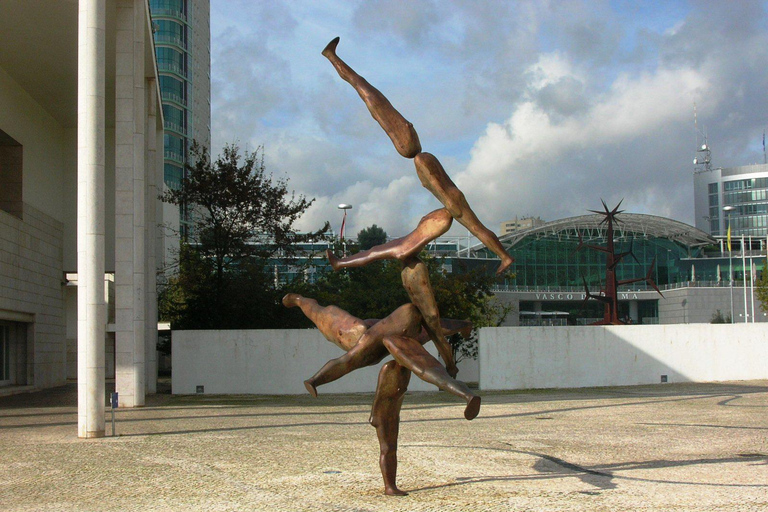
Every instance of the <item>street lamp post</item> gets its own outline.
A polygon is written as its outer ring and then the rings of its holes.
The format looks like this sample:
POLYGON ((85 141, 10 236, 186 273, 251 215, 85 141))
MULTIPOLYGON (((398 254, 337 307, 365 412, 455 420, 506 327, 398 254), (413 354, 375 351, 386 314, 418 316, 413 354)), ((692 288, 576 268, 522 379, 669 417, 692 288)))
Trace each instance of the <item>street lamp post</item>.
POLYGON ((343 257, 346 257, 346 244, 344 238, 344 232, 346 221, 347 214, 347 210, 351 209, 353 205, 343 203, 338 205, 338 209, 344 210, 344 213, 340 231, 340 239, 342 243, 343 249, 343 257))
POLYGON ((731 212, 736 208, 733 206, 725 206, 722 210, 726 212, 727 218, 727 242, 729 254, 729 272, 730 294, 730 309, 731 323, 734 323, 733 296, 733 283, 732 260, 731 233, 731 223, 730 218, 731 212))

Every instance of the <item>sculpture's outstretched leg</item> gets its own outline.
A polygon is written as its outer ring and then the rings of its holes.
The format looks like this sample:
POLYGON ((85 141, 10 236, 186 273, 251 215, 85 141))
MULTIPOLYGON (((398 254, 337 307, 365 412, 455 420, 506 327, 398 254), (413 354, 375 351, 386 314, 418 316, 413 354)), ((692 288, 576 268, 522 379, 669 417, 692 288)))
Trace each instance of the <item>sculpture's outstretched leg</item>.
POLYGON ((421 151, 421 145, 417 134, 412 124, 405 119, 391 104, 384 95, 353 70, 342 60, 335 53, 339 40, 338 36, 328 44, 322 53, 332 64, 341 78, 353 86, 365 103, 374 119, 378 122, 390 138, 399 154, 407 158, 412 158, 421 151))
POLYGON ((416 338, 420 332, 422 319, 418 309, 412 304, 405 304, 391 314, 374 325, 363 335, 354 347, 341 357, 328 361, 312 378, 305 380, 305 386, 312 396, 317 396, 317 386, 331 382, 357 369, 375 364, 381 361, 388 353, 382 341, 385 336, 392 334, 399 334, 416 338))
POLYGON ((348 350, 355 346, 359 339, 367 330, 367 326, 364 321, 335 306, 324 307, 318 304, 316 300, 293 293, 289 293, 283 297, 282 302, 285 307, 299 307, 308 319, 312 321, 324 336, 324 337, 344 350, 348 350))
POLYGON ((317 397, 317 387, 334 381, 357 369, 376 364, 382 360, 387 355, 387 351, 380 342, 373 337, 366 333, 355 346, 342 356, 329 361, 312 377, 304 381, 305 387, 312 396, 317 397))
POLYGON ((390 361, 383 366, 379 374, 375 397, 369 422, 375 427, 380 446, 380 467, 385 487, 385 495, 407 495, 407 493, 396 487, 397 459, 397 443, 399 430, 400 412, 403 400, 410 378, 411 372, 394 361, 390 361))
POLYGON ((417 155, 414 160, 418 176, 423 186, 429 190, 449 211, 453 217, 481 241, 484 245, 501 259, 501 264, 497 270, 497 274, 503 273, 514 261, 504 248, 495 234, 483 225, 470 207, 464 195, 452 181, 443 168, 438 159, 431 154, 424 152, 417 155))
POLYGON ((403 267, 401 274, 403 284, 412 302, 419 310, 423 319, 423 325, 429 336, 433 341, 445 364, 446 370, 451 377, 456 377, 458 370, 455 364, 452 349, 443 332, 439 311, 429 277, 428 269, 421 259, 415 256, 403 262, 403 267))
POLYGON ((466 420, 473 420, 479 412, 481 400, 479 396, 473 394, 464 383, 449 376, 445 368, 414 339, 405 336, 391 335, 384 338, 384 345, 398 363, 412 371, 421 379, 435 385, 439 388, 465 400, 467 404, 464 413, 466 420))
POLYGON ((338 258, 328 250, 326 254, 333 269, 354 268, 361 267, 375 261, 387 259, 396 259, 402 261, 419 254, 426 245, 448 231, 453 221, 451 214, 446 208, 441 208, 422 217, 416 229, 404 237, 399 238, 343 258, 338 258))

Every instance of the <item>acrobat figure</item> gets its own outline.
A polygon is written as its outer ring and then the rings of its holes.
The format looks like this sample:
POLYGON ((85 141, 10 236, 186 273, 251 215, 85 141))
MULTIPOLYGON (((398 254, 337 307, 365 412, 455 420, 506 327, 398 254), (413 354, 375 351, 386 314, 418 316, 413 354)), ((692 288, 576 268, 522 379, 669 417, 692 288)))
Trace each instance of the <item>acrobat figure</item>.
POLYGON ((421 153, 421 145, 417 134, 412 124, 405 119, 391 104, 384 95, 353 70, 334 53, 339 42, 338 36, 328 44, 322 53, 332 64, 341 78, 353 86, 365 103, 371 114, 389 136, 399 154, 407 158, 413 158, 418 176, 423 186, 433 194, 445 207, 454 219, 464 226, 481 241, 484 245, 501 259, 501 263, 496 273, 501 275, 514 261, 504 248, 495 234, 482 224, 469 205, 464 195, 449 177, 436 157, 429 153, 421 153))
POLYGON ((458 372, 449 343, 442 332, 440 316, 429 278, 428 269, 418 255, 427 244, 448 230, 453 220, 451 215, 445 207, 434 211, 423 217, 414 231, 403 237, 341 259, 336 257, 329 249, 326 253, 331 267, 335 270, 362 267, 372 262, 384 259, 396 259, 402 262, 403 268, 401 274, 402 282, 412 302, 420 311, 426 331, 435 344, 450 376, 455 378, 458 372))
MULTIPOLYGON (((467 402, 464 413, 466 420, 474 419, 479 412, 481 399, 470 391, 466 384, 451 377, 443 366, 421 346, 430 338, 422 328, 422 318, 417 308, 411 304, 401 306, 385 319, 364 321, 335 306, 322 307, 313 299, 290 293, 283 298, 283 304, 287 307, 299 307, 327 339, 346 351, 345 355, 330 361, 311 378, 305 381, 305 387, 313 396, 317 396, 316 386, 333 381, 359 368, 376 364, 390 353, 394 359, 381 368, 369 423, 376 428, 380 449, 380 466, 385 486, 385 495, 406 495, 396 485, 397 458, 396 457, 400 410, 411 372, 415 372, 419 378, 463 399, 467 402), (361 333, 359 339, 352 340, 361 333)), ((467 337, 472 326, 470 322, 446 319, 442 321, 444 335, 450 335, 458 332, 467 337)))

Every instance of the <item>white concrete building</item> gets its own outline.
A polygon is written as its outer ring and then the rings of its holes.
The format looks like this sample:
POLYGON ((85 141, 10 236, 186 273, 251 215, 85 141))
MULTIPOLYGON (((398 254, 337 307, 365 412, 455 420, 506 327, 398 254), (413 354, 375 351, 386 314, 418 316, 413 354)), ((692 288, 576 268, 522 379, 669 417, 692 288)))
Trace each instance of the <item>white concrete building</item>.
POLYGON ((95 437, 104 436, 105 371, 113 365, 122 407, 140 406, 156 384, 156 272, 165 253, 160 229, 163 209, 157 199, 162 190, 163 117, 159 95, 152 30, 147 0, 3 0, 0 4, 0 350, 0 386, 50 387, 65 384, 68 374, 67 341, 77 345, 76 357, 70 357, 70 375, 77 375, 79 391, 78 436, 95 437), (107 344, 114 362, 108 365, 104 357, 107 344))

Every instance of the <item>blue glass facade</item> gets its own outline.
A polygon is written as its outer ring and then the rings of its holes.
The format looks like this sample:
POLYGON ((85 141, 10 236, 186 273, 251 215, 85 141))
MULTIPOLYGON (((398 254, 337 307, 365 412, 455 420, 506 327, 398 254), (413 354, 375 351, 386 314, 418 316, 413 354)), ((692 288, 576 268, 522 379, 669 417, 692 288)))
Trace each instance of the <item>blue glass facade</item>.
MULTIPOLYGON (((176 188, 180 186, 188 156, 188 151, 194 139, 207 147, 210 140, 210 93, 209 4, 208 0, 149 0, 152 17, 161 96, 163 105, 164 125, 164 181, 169 188, 176 188)), ((186 230, 188 222, 182 213, 181 222, 182 233, 186 230)))
POLYGON ((746 166, 727 168, 716 168, 697 171, 694 175, 695 226, 716 237, 725 237, 730 223, 732 237, 760 237, 765 238, 768 233, 768 164, 758 164, 746 166))

